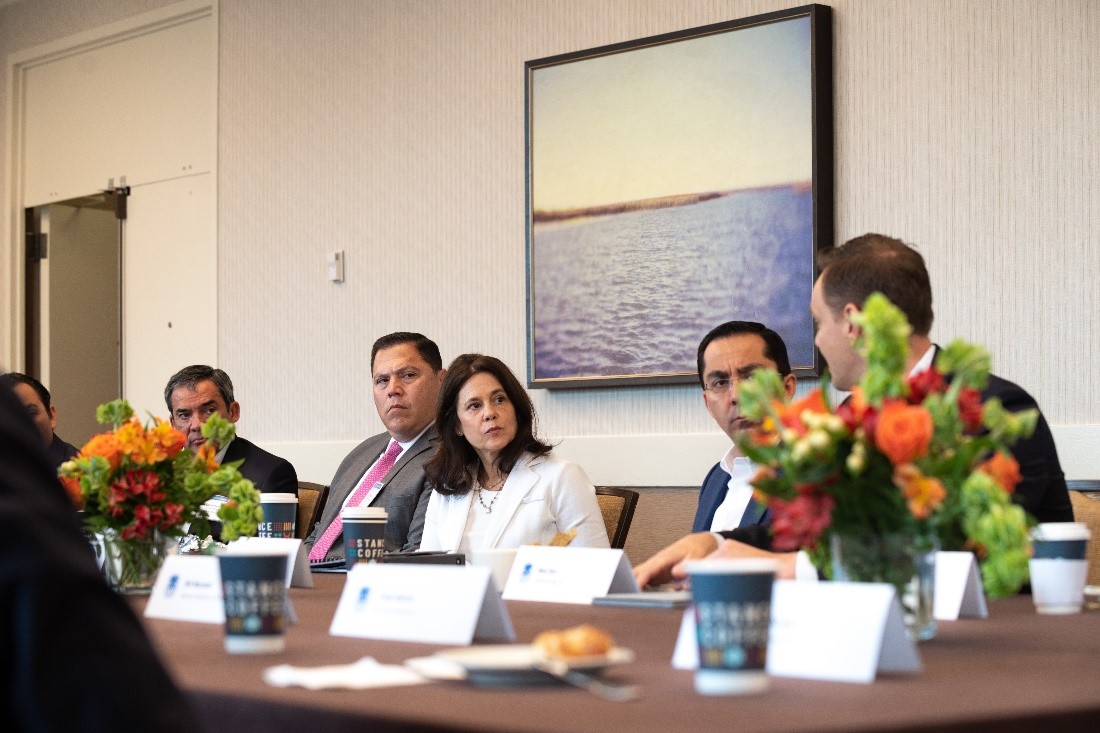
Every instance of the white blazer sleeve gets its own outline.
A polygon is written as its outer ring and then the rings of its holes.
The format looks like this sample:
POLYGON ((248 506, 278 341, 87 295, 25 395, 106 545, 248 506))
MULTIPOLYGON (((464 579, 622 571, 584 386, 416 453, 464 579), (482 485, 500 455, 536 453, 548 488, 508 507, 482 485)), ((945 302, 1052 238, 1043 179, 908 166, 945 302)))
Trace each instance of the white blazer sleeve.
POLYGON ((443 503, 441 495, 432 489, 425 515, 425 522, 419 551, 437 551, 442 550, 440 531, 440 515, 443 503))
POLYGON ((570 461, 561 461, 561 470, 553 484, 552 499, 560 532, 576 528, 578 534, 570 545, 575 547, 608 548, 609 542, 595 493, 594 487, 581 467, 570 461))

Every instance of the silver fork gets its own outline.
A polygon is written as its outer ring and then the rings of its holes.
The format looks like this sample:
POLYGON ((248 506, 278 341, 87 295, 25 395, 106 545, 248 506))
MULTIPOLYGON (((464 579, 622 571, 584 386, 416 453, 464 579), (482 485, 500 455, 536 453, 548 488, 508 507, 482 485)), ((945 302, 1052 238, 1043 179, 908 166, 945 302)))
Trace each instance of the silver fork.
POLYGON ((550 659, 536 663, 535 668, 567 683, 585 690, 601 698, 616 702, 626 702, 640 697, 640 687, 635 685, 611 683, 598 679, 590 674, 584 673, 570 668, 564 661, 550 659))

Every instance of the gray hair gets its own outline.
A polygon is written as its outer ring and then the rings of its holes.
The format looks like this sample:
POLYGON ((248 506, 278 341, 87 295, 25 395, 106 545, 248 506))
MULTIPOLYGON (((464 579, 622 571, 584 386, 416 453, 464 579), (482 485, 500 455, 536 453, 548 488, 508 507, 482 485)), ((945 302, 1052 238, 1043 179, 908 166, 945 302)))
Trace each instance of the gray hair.
POLYGON ((205 381, 212 381, 217 388, 227 407, 234 402, 234 389, 231 379, 225 371, 205 365, 192 365, 182 369, 170 378, 164 392, 165 403, 171 415, 173 408, 171 397, 176 389, 182 387, 194 390, 199 383, 205 381))

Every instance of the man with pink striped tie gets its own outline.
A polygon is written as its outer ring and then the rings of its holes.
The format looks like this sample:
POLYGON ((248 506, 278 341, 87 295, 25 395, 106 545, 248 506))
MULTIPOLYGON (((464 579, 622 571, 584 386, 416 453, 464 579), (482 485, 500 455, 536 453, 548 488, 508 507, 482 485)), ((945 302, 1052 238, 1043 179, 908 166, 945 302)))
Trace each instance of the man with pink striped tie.
POLYGON ((380 338, 373 344, 371 356, 373 393, 376 409, 387 431, 361 442, 341 463, 332 480, 328 497, 319 522, 305 541, 311 563, 340 560, 344 557, 340 512, 346 506, 372 506, 386 508, 388 517, 385 537, 386 551, 414 550, 419 547, 430 490, 426 487, 423 466, 433 451, 436 439, 434 418, 439 389, 445 372, 437 345, 419 333, 397 332, 380 338))

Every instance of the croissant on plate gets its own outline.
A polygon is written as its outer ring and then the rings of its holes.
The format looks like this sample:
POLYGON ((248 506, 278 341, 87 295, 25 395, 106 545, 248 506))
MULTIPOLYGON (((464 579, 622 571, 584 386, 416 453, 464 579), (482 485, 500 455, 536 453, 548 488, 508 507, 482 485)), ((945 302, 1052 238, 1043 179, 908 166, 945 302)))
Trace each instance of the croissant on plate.
POLYGON ((549 657, 564 658, 603 655, 608 653, 614 645, 613 637, 601 630, 586 623, 566 630, 549 630, 541 633, 534 639, 533 644, 549 657))

